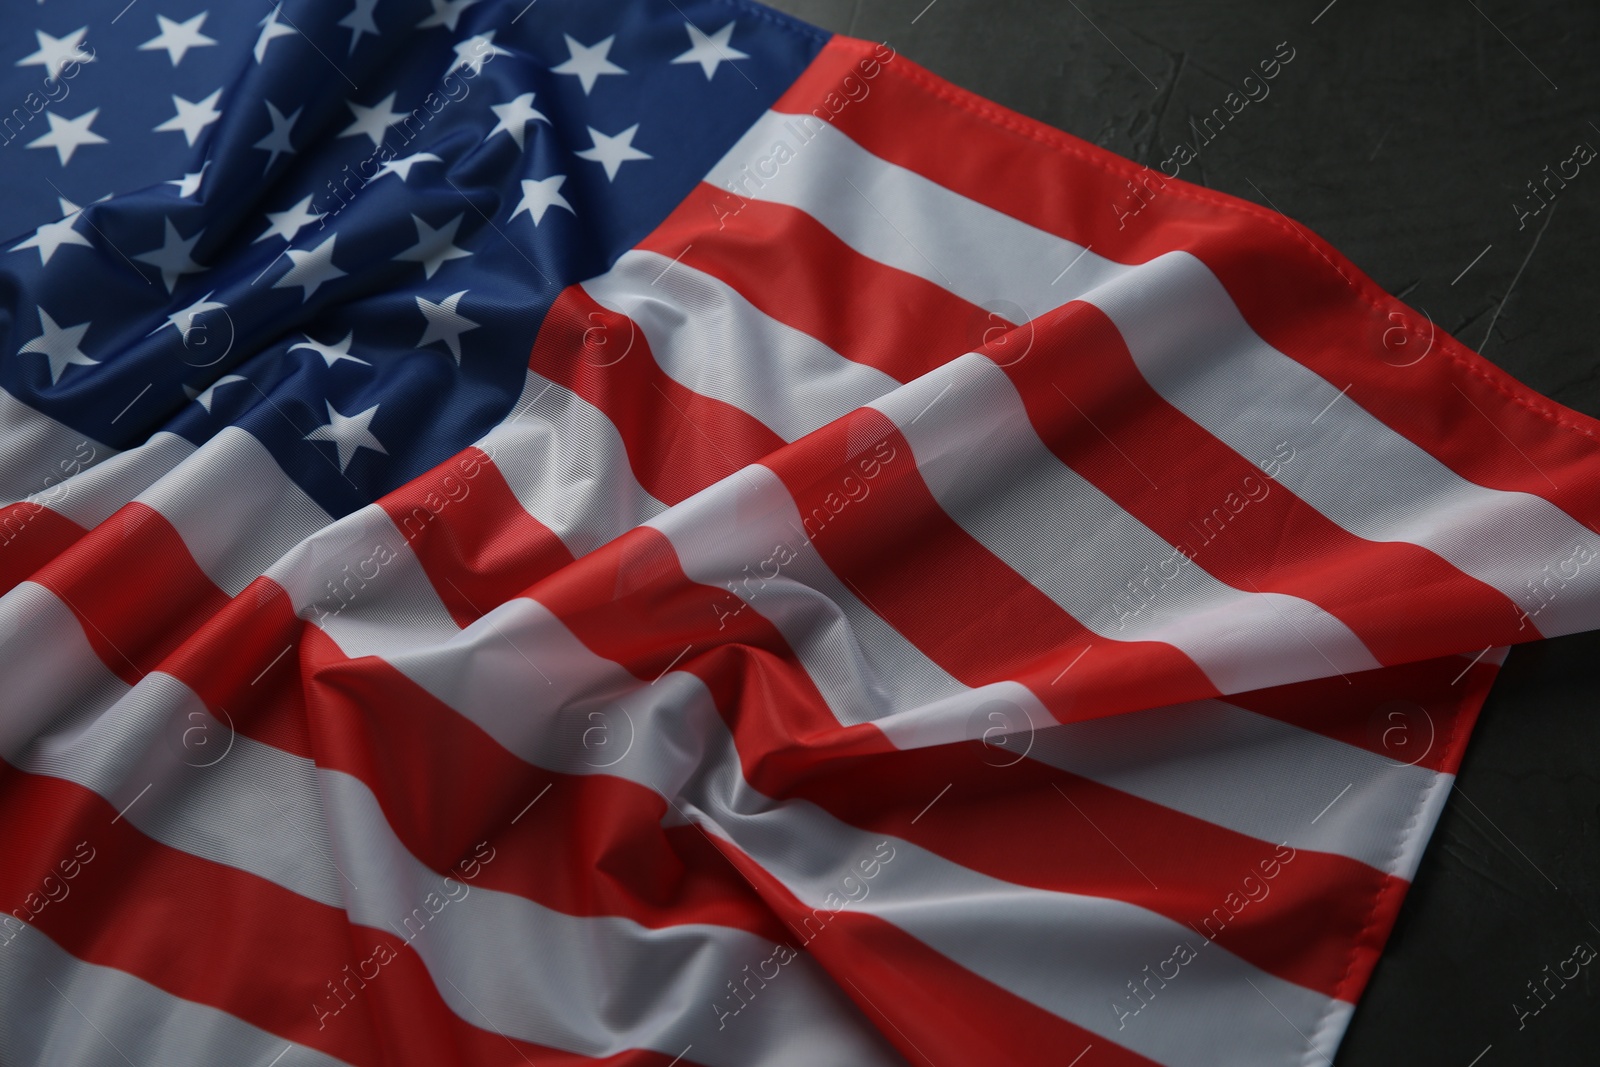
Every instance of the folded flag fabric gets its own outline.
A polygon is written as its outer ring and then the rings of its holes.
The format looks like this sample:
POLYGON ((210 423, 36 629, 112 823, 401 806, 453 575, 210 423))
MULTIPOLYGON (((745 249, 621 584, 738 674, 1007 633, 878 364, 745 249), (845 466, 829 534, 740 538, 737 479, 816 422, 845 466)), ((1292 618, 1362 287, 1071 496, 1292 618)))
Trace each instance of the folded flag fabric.
POLYGON ((37 1064, 423 1065, 1312 1064, 1330 1061, 1383 945, 1507 645, 1600 626, 1600 423, 1532 393, 1387 294, 1321 239, 1285 217, 1143 167, 961 91, 883 44, 830 35, 745 0, 286 0, 277 6, 83 0, 0 13, 0 703, 0 1063, 37 1064))

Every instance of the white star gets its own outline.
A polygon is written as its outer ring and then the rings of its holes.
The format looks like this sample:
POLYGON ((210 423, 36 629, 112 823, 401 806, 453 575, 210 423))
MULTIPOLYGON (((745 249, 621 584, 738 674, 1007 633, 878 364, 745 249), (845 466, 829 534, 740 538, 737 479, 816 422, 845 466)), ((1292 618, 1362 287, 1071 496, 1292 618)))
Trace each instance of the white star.
POLYGON ((235 383, 248 381, 244 376, 233 374, 220 377, 202 392, 197 392, 187 385, 183 386, 185 393, 189 395, 190 399, 201 404, 209 414, 212 410, 211 406, 216 390, 225 385, 235 383))
POLYGON ((354 9, 336 24, 351 29, 352 35, 349 53, 353 53, 362 33, 370 33, 377 36, 380 32, 374 22, 374 11, 378 0, 354 0, 354 9))
POLYGON ((338 412, 329 401, 325 401, 330 422, 306 435, 303 440, 331 442, 336 445, 341 473, 347 469, 358 448, 367 448, 386 455, 386 449, 371 432, 370 425, 380 406, 376 405, 352 416, 346 416, 338 412))
POLYGON ((475 76, 481 73, 484 66, 493 55, 511 55, 509 51, 493 44, 494 30, 484 34, 479 34, 461 41, 455 46, 456 60, 445 72, 446 77, 457 69, 469 68, 475 76))
POLYGON ((251 243, 257 243, 274 236, 282 237, 287 243, 293 243, 302 228, 321 219, 323 215, 308 210, 313 197, 309 195, 285 211, 268 213, 269 228, 251 243))
POLYGON ((39 49, 17 62, 16 66, 33 65, 44 66, 50 79, 59 80, 63 69, 67 64, 75 62, 81 64, 94 61, 96 57, 83 49, 83 41, 89 27, 85 26, 61 38, 57 38, 41 31, 35 31, 39 49))
POLYGON ((393 173, 399 176, 402 182, 408 181, 411 168, 420 163, 427 162, 443 162, 441 158, 431 153, 415 153, 407 157, 384 162, 370 181, 375 181, 382 176, 393 173))
POLYGON ((210 160, 208 159, 203 164, 199 172, 187 173, 179 180, 170 180, 165 184, 171 184, 178 187, 180 197, 187 198, 192 197, 199 191, 205 170, 209 167, 210 160))
POLYGON ((87 357, 79 347, 84 336, 91 324, 87 323, 65 328, 60 327, 40 306, 37 310, 43 331, 42 335, 29 342, 20 349, 21 353, 43 353, 48 359, 52 385, 56 383, 69 365, 97 365, 99 361, 87 357))
POLYGON ((392 258, 396 261, 417 262, 423 265, 426 278, 431 279, 442 264, 450 260, 469 257, 472 253, 455 245, 454 242, 465 213, 459 215, 438 229, 434 229, 419 216, 412 215, 418 238, 417 244, 392 258))
POLYGON ((589 126, 588 131, 593 141, 593 147, 574 153, 580 158, 602 163, 608 180, 613 180, 621 166, 626 161, 652 159, 650 155, 633 147, 632 142, 639 127, 638 123, 614 136, 608 136, 589 126))
POLYGON ((520 95, 508 103, 491 105, 491 110, 497 117, 497 123, 487 136, 491 138, 502 130, 510 135, 520 149, 524 148, 525 126, 528 122, 541 121, 548 123, 547 117, 531 106, 536 94, 529 92, 520 95))
POLYGON ((163 281, 170 294, 173 290, 177 280, 181 275, 200 272, 207 269, 194 261, 190 254, 203 235, 203 229, 196 232, 194 236, 186 240, 181 238, 171 219, 164 220, 164 242, 162 247, 132 258, 156 266, 161 272, 163 281))
POLYGON ((272 41, 280 37, 295 35, 299 32, 294 28, 278 22, 277 18, 283 4, 279 3, 268 16, 260 21, 261 32, 254 47, 253 54, 257 64, 263 62, 268 47, 272 41))
POLYGON ((162 50, 167 51, 173 67, 178 66, 190 48, 216 45, 218 41, 201 33, 200 29, 209 12, 203 12, 186 21, 181 23, 160 15, 156 15, 161 33, 138 47, 141 51, 162 50))
POLYGON ((419 309, 427 319, 427 327, 423 336, 416 346, 419 349, 431 343, 443 340, 457 363, 461 363, 460 334, 479 328, 479 324, 459 314, 457 308, 460 300, 468 291, 463 290, 446 297, 442 302, 436 303, 420 296, 414 297, 419 309))
POLYGON ((405 120, 406 115, 392 110, 397 93, 392 92, 374 107, 367 107, 348 100, 347 105, 357 118, 338 136, 343 137, 365 135, 371 138, 375 148, 380 146, 389 128, 405 120))
POLYGON ((153 336, 170 326, 176 329, 186 345, 191 331, 198 325, 196 321, 199 317, 213 311, 224 310, 228 305, 210 299, 213 294, 209 292, 186 307, 168 315, 163 323, 146 336, 153 336))
POLYGON ((333 263, 333 257, 337 235, 332 233, 326 241, 312 249, 304 250, 291 248, 285 252, 294 265, 274 283, 273 288, 303 287, 302 301, 307 302, 320 285, 347 274, 333 263))
POLYGON ((708 81, 714 76, 721 62, 749 58, 748 54, 731 47, 729 43, 735 23, 730 22, 709 37, 692 24, 686 22, 685 26, 693 47, 670 61, 675 64, 699 63, 708 81))
POLYGON ((552 207, 558 207, 576 215, 575 211, 559 190, 566 179, 565 175, 558 174, 539 180, 522 180, 521 184, 523 193, 521 201, 511 216, 511 221, 524 211, 529 212, 536 226, 540 224, 547 210, 552 207))
POLYGON ((190 102, 173 94, 172 99, 176 109, 175 117, 153 128, 155 132, 183 132, 190 147, 195 144, 202 131, 221 117, 221 113, 215 106, 222 92, 220 88, 199 102, 190 102))
POLYGON ((19 251, 31 248, 37 248, 41 259, 41 265, 47 264, 58 249, 65 245, 80 245, 91 248, 90 241, 74 228, 81 210, 64 198, 59 198, 63 215, 62 219, 39 226, 32 237, 12 247, 9 251, 19 251))
POLYGON ((27 148, 41 148, 52 147, 57 150, 60 163, 65 167, 79 146, 108 143, 107 139, 93 132, 90 128, 100 111, 97 106, 75 119, 64 119, 52 112, 45 113, 51 128, 49 132, 28 143, 27 148))
POLYGON ((608 56, 615 39, 614 35, 606 38, 591 46, 585 46, 569 35, 564 35, 566 44, 569 50, 569 59, 550 69, 555 73, 570 74, 578 77, 584 94, 588 95, 599 77, 603 75, 622 75, 627 73, 624 69, 609 60, 608 56))
POLYGON ((272 127, 272 131, 255 143, 253 147, 269 151, 270 155, 263 173, 269 172, 279 154, 293 154, 297 151, 292 145, 291 130, 304 108, 298 108, 286 117, 269 101, 264 101, 272 127))
POLYGON ((353 340, 353 330, 341 341, 332 345, 317 342, 307 334, 306 341, 290 346, 289 351, 307 349, 315 352, 323 358, 327 366, 331 367, 340 360, 346 360, 369 366, 368 361, 350 355, 349 351, 353 340))
POLYGON ((417 24, 417 28, 427 28, 437 26, 444 26, 453 33, 456 29, 459 18, 466 9, 476 4, 480 0, 431 0, 433 13, 417 24))

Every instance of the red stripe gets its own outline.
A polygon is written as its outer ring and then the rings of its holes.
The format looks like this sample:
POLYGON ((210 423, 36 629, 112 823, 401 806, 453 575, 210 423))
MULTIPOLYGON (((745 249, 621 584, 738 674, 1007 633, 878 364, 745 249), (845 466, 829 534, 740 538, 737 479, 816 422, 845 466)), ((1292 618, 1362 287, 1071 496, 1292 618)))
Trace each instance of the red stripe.
POLYGON ((905 383, 976 347, 984 329, 995 324, 981 311, 932 282, 859 254, 805 212, 781 204, 749 200, 736 215, 719 219, 712 207, 722 210, 729 194, 703 182, 639 247, 671 257, 690 249, 681 262, 720 279, 773 319, 807 333, 848 359, 873 367, 905 383))
POLYGON ((0 596, 26 580, 59 555, 66 551, 87 532, 75 523, 47 507, 27 502, 19 502, 0 509, 0 596))
POLYGON ((765 461, 793 495, 814 548, 829 566, 870 607, 943 668, 970 687, 1008 679, 1024 681, 1059 719, 1067 721, 1218 695, 1208 678, 1183 652, 1160 641, 1113 641, 1091 633, 1020 575, 987 550, 943 511, 918 473, 912 449, 890 420, 874 409, 863 408, 809 435, 803 447, 789 447, 765 461), (880 448, 876 477, 866 483, 858 466, 877 442, 880 448), (870 489, 856 501, 846 496, 847 477, 870 489), (1074 675, 1070 687, 1051 684, 1070 665, 1074 675))
POLYGON ((906 840, 995 878, 1038 889, 1122 900, 1172 919, 1271 974, 1332 997, 1341 996, 1353 945, 1367 922, 1373 896, 1393 879, 1357 860, 1333 854, 1288 848, 1287 863, 1275 858, 1275 846, 1030 759, 1000 768, 984 761, 976 744, 902 751, 890 757, 838 760, 812 776, 798 793, 839 818, 873 832, 906 840), (1039 848, 1040 828, 1048 828, 1049 848, 1039 848), (928 810, 928 799, 937 796, 938 806, 928 810))
POLYGON ((1036 430, 1052 453, 1215 578, 1243 591, 1280 593, 1305 599, 1338 618, 1384 663, 1406 663, 1425 653, 1445 654, 1476 643, 1508 644, 1518 640, 1517 605, 1502 593, 1456 569, 1429 550, 1403 542, 1372 542, 1345 531, 1171 405, 1143 379, 1115 324, 1094 305, 1074 301, 1035 320, 1032 358, 1013 359, 996 352, 1036 430), (1424 636, 1408 622, 1421 589, 1439 614, 1424 636), (1154 485, 1138 472, 1155 472, 1154 485))
POLYGON ((418 555, 434 562, 429 574, 436 591, 456 622, 463 628, 533 582, 571 563, 574 558, 561 539, 527 512, 487 453, 474 446, 383 497, 379 502, 418 555))
MULTIPOLYGON (((1299 272, 1265 266, 1285 256, 1290 236, 1276 233, 1244 247, 1228 247, 1202 257, 1226 285, 1244 317, 1267 342, 1335 383, 1350 383, 1349 398, 1468 481, 1502 490, 1530 493, 1550 500, 1593 531, 1600 522, 1600 462, 1595 458, 1600 422, 1539 396, 1431 323, 1427 317, 1385 294, 1341 257, 1334 260, 1354 279, 1360 298, 1353 297, 1330 275, 1315 293, 1315 263, 1305 263, 1299 272), (1315 317, 1304 310, 1318 300, 1342 303, 1338 312, 1315 317), (1414 365, 1394 367, 1428 345, 1432 331, 1433 351, 1414 365), (1402 348, 1387 331, 1406 326, 1415 333, 1402 348), (1371 338, 1365 346, 1340 342, 1341 337, 1371 338), (1515 447, 1497 447, 1502 437, 1515 447)), ((1538 638, 1531 623, 1518 640, 1538 638)))
MULTIPOLYGON (((1327 242, 1274 212, 1222 193, 1173 179, 969 93, 897 55, 871 80, 871 101, 844 107, 830 121, 867 150, 971 199, 1125 264, 1141 263, 1178 248, 1196 255, 1217 276, 1252 329, 1270 345, 1348 391, 1352 400, 1466 479, 1488 487, 1543 495, 1592 528, 1600 521, 1600 460, 1595 459, 1600 422, 1542 397, 1497 368, 1383 290, 1327 242), (1129 182, 1144 190, 1145 207, 1131 220, 1120 216, 1134 201, 1129 182), (1517 441, 1516 449, 1484 448, 1484 434, 1517 441)), ((800 114, 818 105, 877 45, 835 36, 773 109, 800 114)))
POLYGON ((624 439, 630 463, 641 485, 656 498, 672 505, 761 457, 784 443, 776 434, 739 408, 687 389, 660 370, 641 332, 626 317, 605 309, 575 285, 560 294, 542 323, 530 362, 530 369, 567 388, 605 413, 624 439), (605 328, 609 337, 633 337, 631 357, 603 367, 573 355, 587 351, 583 339, 595 328, 605 328))
MULTIPOLYGON (((308 683, 310 667, 300 646, 308 624, 297 617, 283 589, 270 579, 259 578, 197 627, 191 635, 157 666, 186 683, 219 720, 248 737, 306 759, 319 758, 312 737, 307 695, 315 686, 308 683)), ((182 571, 184 560, 149 558, 145 562, 149 567, 182 571)))
MULTIPOLYGON (((809 908, 737 847, 720 840, 719 847, 747 875, 791 930, 784 944, 792 950, 810 952, 879 1031, 912 1063, 940 1067, 947 1064, 1061 1065, 1092 1044, 1096 1063, 1115 1067, 1154 1067, 1153 1061, 1059 1017, 973 973, 888 922, 863 913, 809 908)), ((761 985, 741 985, 753 1011, 760 1007, 761 985)), ((743 1002, 732 992, 721 1004, 728 1011, 743 1002)), ((737 1026, 736 1014, 725 1021, 737 1026)))
POLYGON ((178 531, 158 510, 132 501, 38 571, 33 578, 69 605, 99 659, 130 686, 157 668, 184 679, 219 716, 240 729, 259 719, 257 739, 310 759, 301 675, 295 651, 303 626, 276 584, 261 578, 231 600, 197 565, 178 531))
POLYGON ((266 1031, 357 1065, 397 1062, 515 1064, 527 1057, 544 1064, 666 1064, 670 1057, 641 1053, 600 1061, 504 1037, 461 1020, 444 1003, 417 954, 394 933, 351 924, 343 911, 311 901, 265 880, 149 841, 98 795, 64 780, 28 774, 0 763, 0 809, 11 832, 6 864, 0 866, 0 898, 27 913, 32 895, 82 841, 95 852, 68 885, 68 896, 38 909, 31 923, 79 960, 132 973, 175 996, 226 1011, 266 1031), (397 952, 368 982, 356 972, 339 1013, 322 1017, 312 1006, 338 1007, 326 983, 344 983, 347 964, 354 973, 381 943, 397 952))
POLYGON ((1228 703, 1367 750, 1394 761, 1444 773, 1454 773, 1462 756, 1461 747, 1446 743, 1451 736, 1466 735, 1500 668, 1492 664, 1450 656, 1332 678, 1318 679, 1226 696, 1228 703))
POLYGON ((120 678, 132 685, 172 653, 201 621, 217 613, 229 600, 194 562, 175 527, 154 508, 132 501, 37 571, 33 579, 53 592, 75 612, 97 654, 120 678))

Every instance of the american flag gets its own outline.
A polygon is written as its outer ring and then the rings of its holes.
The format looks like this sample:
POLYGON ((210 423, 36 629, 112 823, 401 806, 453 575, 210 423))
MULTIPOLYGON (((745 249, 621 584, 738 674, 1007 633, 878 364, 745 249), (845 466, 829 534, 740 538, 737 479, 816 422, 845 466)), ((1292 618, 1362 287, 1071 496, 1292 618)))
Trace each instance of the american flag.
POLYGON ((0 643, 0 1064, 356 1065, 1300 1065, 1330 1061, 1386 939, 1507 645, 1600 626, 1600 424, 1532 393, 1381 289, 1323 240, 1283 216, 1140 166, 962 91, 881 43, 830 35, 746 0, 292 0, 224 6, 200 0, 14 0, 0 18, 0 643))

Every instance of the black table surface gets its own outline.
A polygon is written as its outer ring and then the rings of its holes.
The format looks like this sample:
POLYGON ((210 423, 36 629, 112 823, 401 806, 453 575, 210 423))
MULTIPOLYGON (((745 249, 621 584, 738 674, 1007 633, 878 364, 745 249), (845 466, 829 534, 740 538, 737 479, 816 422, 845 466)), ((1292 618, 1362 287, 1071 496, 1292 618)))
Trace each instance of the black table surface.
MULTIPOLYGON (((1186 137, 1189 115, 1205 115, 1283 41, 1296 51, 1267 96, 1234 119, 1180 176, 1281 210, 1332 242, 1380 284, 1532 388, 1581 412, 1600 417, 1600 360, 1591 337, 1600 297, 1595 241, 1600 212, 1600 166, 1585 168, 1536 216, 1525 185, 1570 156, 1579 141, 1600 149, 1600 5, 1591 0, 1430 0, 1426 2, 1213 0, 776 0, 772 5, 830 30, 880 41, 965 88, 1152 167, 1186 137)), ((1487 701, 1457 781, 1384 955, 1336 1059, 1343 1065, 1497 1067, 1510 1064, 1600 1064, 1600 967, 1587 967, 1536 1014, 1526 985, 1568 958, 1579 941, 1600 948, 1600 635, 1598 631, 1515 648, 1487 701)))

